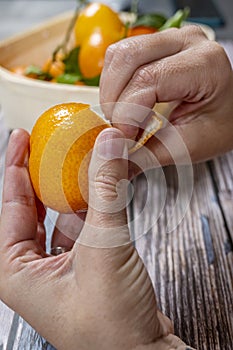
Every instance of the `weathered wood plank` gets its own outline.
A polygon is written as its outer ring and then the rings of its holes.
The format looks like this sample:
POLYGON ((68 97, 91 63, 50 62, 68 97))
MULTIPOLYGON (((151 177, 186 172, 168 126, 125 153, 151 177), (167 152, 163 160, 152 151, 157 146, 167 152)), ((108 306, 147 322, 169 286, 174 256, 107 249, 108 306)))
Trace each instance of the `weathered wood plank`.
POLYGON ((229 235, 229 243, 226 242, 226 249, 231 249, 231 244, 230 240, 233 241, 233 213, 232 215, 233 209, 233 151, 221 157, 217 158, 210 162, 210 169, 213 174, 214 180, 216 186, 216 190, 217 198, 222 209, 225 222, 229 235))
MULTIPOLYGON (((233 274, 232 270, 233 262, 233 252, 225 249, 228 236, 221 210, 216 199, 215 190, 208 168, 204 163, 194 167, 195 185, 190 206, 182 222, 172 233, 164 232, 173 209, 176 197, 175 186, 177 182, 174 178, 175 172, 173 166, 165 169, 167 184, 167 198, 166 205, 157 222, 148 234, 137 241, 136 245, 142 258, 147 265, 158 296, 158 302, 162 310, 174 320, 176 333, 182 337, 189 344, 199 349, 213 350, 232 349, 233 325, 232 321, 233 309, 233 274)), ((160 191, 160 184, 155 185, 151 192, 143 194, 145 178, 139 177, 135 183, 135 193, 136 197, 133 210, 135 214, 142 213, 142 205, 145 201, 145 195, 151 209, 149 215, 153 221, 155 203, 154 198, 158 196, 157 192, 160 191)), ((145 222, 141 216, 141 226, 134 226, 135 236, 139 235, 138 230, 144 230, 145 222)), ((152 172, 149 176, 151 181, 156 177, 152 172)), ((172 220, 176 222, 177 211, 172 220)))
POLYGON ((22 329, 19 340, 17 350, 23 349, 28 350, 34 349, 37 350, 46 350, 50 349, 50 350, 54 349, 52 347, 48 348, 48 343, 33 329, 26 322, 22 320, 22 329))
MULTIPOLYGON (((7 306, 0 301, 0 345, 3 344, 7 344, 8 339, 12 323, 14 315, 14 312, 10 310, 7 306)), ((4 348, 3 348, 4 350, 6 349, 4 348)))
POLYGON ((23 350, 21 349, 28 350, 37 350, 46 349, 48 348, 43 346, 47 343, 38 335, 24 320, 2 303, 0 305, 0 346, 2 343, 2 350, 23 350))

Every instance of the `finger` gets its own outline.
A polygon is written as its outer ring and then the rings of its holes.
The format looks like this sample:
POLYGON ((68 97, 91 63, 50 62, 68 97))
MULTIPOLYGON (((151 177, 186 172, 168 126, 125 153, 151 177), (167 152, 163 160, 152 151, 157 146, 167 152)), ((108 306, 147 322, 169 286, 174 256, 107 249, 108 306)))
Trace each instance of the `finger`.
POLYGON ((37 229, 36 240, 40 245, 45 252, 46 249, 46 232, 44 222, 46 214, 46 210, 42 202, 37 198, 36 199, 37 214, 38 220, 37 229))
POLYGON ((128 151, 125 139, 122 133, 118 129, 111 128, 102 131, 96 141, 91 160, 89 171, 89 207, 84 228, 80 236, 78 241, 90 245, 99 246, 120 245, 129 241, 129 235, 126 216, 126 198, 128 182, 128 151))
POLYGON ((191 122, 191 125, 180 126, 169 123, 167 125, 164 129, 159 130, 155 135, 151 137, 147 143, 137 151, 130 156, 130 167, 129 169, 130 179, 137 175, 150 169, 174 164, 177 165, 187 165, 192 163, 192 150, 196 147, 198 140, 196 134, 200 135, 201 129, 203 126, 201 122, 195 122, 195 128, 191 122))
POLYGON ((73 214, 60 214, 57 219, 55 228, 53 232, 51 243, 51 248, 58 247, 63 247, 67 249, 65 250, 71 250, 80 233, 84 224, 86 216, 86 212, 79 212, 81 213, 73 214))
POLYGON ((46 232, 44 223, 38 222, 37 229, 36 240, 44 251, 46 251, 46 232))
POLYGON ((162 330, 161 332, 163 336, 167 336, 169 334, 173 334, 174 332, 174 327, 170 319, 161 312, 159 311, 157 311, 157 316, 161 326, 162 330))
POLYGON ((181 107, 176 108, 176 118, 185 115, 194 111, 211 99, 216 95, 216 89, 221 89, 217 82, 222 80, 219 75, 222 73, 210 74, 215 65, 216 56, 211 53, 213 51, 218 51, 218 45, 209 41, 207 45, 199 45, 195 52, 198 58, 193 62, 193 50, 182 51, 175 56, 167 57, 158 61, 145 65, 137 70, 132 78, 119 97, 112 114, 112 122, 126 134, 126 137, 130 137, 135 134, 135 127, 131 129, 127 128, 125 132, 124 124, 140 126, 140 124, 147 115, 146 110, 144 112, 143 107, 152 107, 157 102, 166 102, 179 100, 184 102, 181 107), (139 105, 138 112, 135 107, 131 109, 133 113, 130 113, 130 106, 136 106, 139 105))
POLYGON ((182 37, 177 35, 177 29, 159 33, 137 37, 128 38, 120 41, 109 46, 106 52, 105 57, 104 66, 101 74, 100 85, 100 103, 116 102, 118 98, 137 68, 145 64, 179 52, 183 46, 182 37), (110 78, 115 83, 110 86, 110 78))
MULTIPOLYGON (((232 136, 233 120, 231 117, 225 118, 223 123, 219 116, 218 109, 215 114, 211 111, 211 119, 207 113, 202 110, 188 123, 181 119, 177 119, 173 124, 169 123, 146 143, 146 145, 130 156, 130 164, 129 173, 131 178, 146 170, 151 168, 173 164, 180 165, 184 165, 207 160, 231 150, 233 146, 232 136)), ((225 111, 223 106, 221 110, 221 115, 231 115, 230 111, 225 111)))
MULTIPOLYGON (((169 56, 173 56, 189 47, 190 43, 194 46, 194 45, 202 40, 206 40, 206 38, 201 30, 193 26, 190 26, 192 29, 171 29, 158 33, 137 37, 129 38, 116 43, 110 46, 109 47, 106 53, 104 67, 101 75, 100 86, 100 100, 101 104, 104 104, 104 111, 107 117, 111 120, 111 117, 114 106, 108 103, 119 101, 120 96, 132 78, 135 72, 141 67, 149 63, 157 61, 169 56), (114 81, 114 84, 110 83, 114 81)), ((146 107, 152 107, 152 105, 146 107)))
POLYGON ((203 96, 206 97, 207 89, 211 88, 212 93, 214 89, 213 85, 217 82, 217 77, 214 77, 209 74, 215 66, 217 52, 221 49, 219 45, 211 41, 205 41, 199 44, 195 51, 196 58, 193 60, 193 48, 178 53, 174 56, 169 56, 142 66, 135 72, 131 80, 122 92, 118 99, 119 102, 132 103, 136 103, 140 105, 153 106, 154 102, 166 102, 176 100, 184 100, 188 102, 195 102, 200 100, 203 96))
POLYGON ((183 140, 181 136, 175 127, 169 123, 164 129, 158 131, 155 135, 151 137, 147 143, 138 150, 130 155, 129 160, 129 178, 132 179, 136 176, 147 171, 147 170, 176 163, 187 162, 185 163, 190 163, 190 157, 186 147, 183 140))
POLYGON ((12 245, 18 242, 35 239, 37 230, 37 212, 34 193, 30 180, 27 166, 29 137, 28 133, 23 130, 16 130, 12 132, 10 139, 6 155, 5 176, 3 190, 2 211, 1 216, 0 245, 3 246, 12 245))
POLYGON ((122 319, 129 320, 123 325, 124 333, 126 326, 128 334, 148 334, 148 339, 155 338, 155 327, 159 337, 163 327, 156 327, 157 321, 155 295, 147 272, 134 247, 130 242, 125 209, 126 208, 128 164, 128 151, 125 138, 118 129, 110 128, 101 132, 96 141, 89 168, 89 204, 85 225, 73 250, 74 256, 74 265, 81 293, 88 293, 88 303, 85 308, 87 313, 93 314, 93 303, 89 303, 96 298, 101 301, 102 306, 100 313, 104 314, 104 319, 111 320, 113 314, 117 323, 121 329, 122 319), (119 304, 125 305, 119 311, 119 304), (147 327, 152 323, 154 327, 147 327))
MULTIPOLYGON (((204 103, 209 96, 216 94, 216 85, 219 90, 223 87, 215 83, 218 81, 224 81, 224 79, 219 79, 219 72, 213 75, 210 70, 216 66, 216 56, 226 61, 226 55, 223 55, 222 48, 217 43, 207 40, 201 29, 196 26, 189 27, 175 32, 183 44, 182 49, 178 52, 152 61, 137 67, 132 76, 127 78, 127 83, 121 90, 120 94, 117 98, 118 103, 116 105, 112 104, 111 117, 113 124, 125 133, 126 137, 134 138, 138 130, 137 128, 147 115, 141 110, 134 110, 132 114, 127 106, 134 105, 138 105, 152 108, 156 102, 165 102, 177 100, 189 102, 181 104, 180 108, 177 108, 172 119, 182 116, 195 110, 200 102, 204 103), (193 54, 194 46, 196 49, 194 58, 193 54), (202 80, 206 83, 201 84, 202 80)), ((112 88, 115 90, 115 83, 112 88)))
MULTIPOLYGON (((100 85, 100 101, 105 117, 112 121, 112 114, 115 107, 114 103, 118 101, 120 96, 138 68, 147 63, 152 62, 167 56, 175 54, 180 51, 182 42, 177 42, 177 36, 173 35, 176 30, 168 30, 164 36, 164 32, 148 35, 138 37, 134 37, 126 39, 109 46, 105 55, 105 60, 103 69, 101 74, 100 85), (159 46, 159 51, 155 48, 159 46), (113 80, 115 84, 110 84, 113 80), (167 45, 165 40, 165 38, 167 41, 167 45)), ((122 131, 127 131, 123 127, 122 131)))

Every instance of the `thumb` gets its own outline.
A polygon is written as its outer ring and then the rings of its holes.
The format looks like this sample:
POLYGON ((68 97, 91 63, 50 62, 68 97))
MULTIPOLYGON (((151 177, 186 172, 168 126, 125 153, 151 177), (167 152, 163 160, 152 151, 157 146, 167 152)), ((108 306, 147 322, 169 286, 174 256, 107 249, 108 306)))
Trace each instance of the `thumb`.
POLYGON ((107 339, 110 349, 112 344, 119 344, 118 348, 125 348, 128 342, 130 349, 140 342, 147 344, 163 334, 164 330, 157 315, 157 306, 153 288, 146 270, 133 244, 129 243, 130 239, 126 215, 126 187, 128 183, 128 152, 125 138, 119 129, 110 128, 103 130, 96 141, 89 168, 89 206, 84 227, 74 247, 75 257, 75 269, 81 293, 82 305, 89 320, 97 320, 95 326, 101 322, 102 328, 99 333, 99 339, 107 339), (111 331, 117 329, 116 333, 111 331))
POLYGON ((127 201, 128 173, 128 150, 125 138, 123 134, 120 130, 113 128, 108 128, 101 132, 97 138, 95 143, 89 168, 89 190, 88 211, 84 228, 81 233, 78 241, 84 244, 99 247, 112 247, 122 245, 129 242, 129 233, 127 223, 126 211, 127 201))

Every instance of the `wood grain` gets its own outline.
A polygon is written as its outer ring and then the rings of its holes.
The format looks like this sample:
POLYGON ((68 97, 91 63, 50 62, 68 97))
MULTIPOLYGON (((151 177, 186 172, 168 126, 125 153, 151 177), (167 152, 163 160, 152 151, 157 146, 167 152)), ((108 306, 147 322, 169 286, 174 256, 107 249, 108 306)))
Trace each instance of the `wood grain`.
MULTIPOLYGON (((208 164, 201 164, 194 167, 194 188, 190 205, 182 221, 172 232, 168 233, 164 230, 175 202, 178 188, 174 168, 170 167, 165 170, 168 189, 166 205, 157 222, 150 231, 136 242, 136 247, 147 266, 158 297, 158 303, 163 312, 173 319, 176 333, 189 344, 198 349, 209 349, 213 350, 232 349, 233 321, 233 260, 232 243, 229 239, 229 230, 226 226, 222 208, 218 200, 215 186, 208 164)), ((135 198, 133 211, 137 216, 142 210, 141 201, 145 178, 140 176, 135 182, 135 198)), ((153 217, 153 209, 156 205, 155 199, 160 188, 159 183, 154 188, 153 192, 144 193, 150 203, 151 211, 149 215, 153 217)), ((224 164, 223 171, 231 155, 226 156, 212 162, 213 171, 217 172, 215 165, 219 163, 224 164)), ((142 226, 134 226, 135 236, 139 235, 138 230, 144 230, 145 219, 141 218, 142 226)), ((148 176, 148 180, 155 176, 154 171, 148 176)), ((229 211, 229 220, 232 220, 232 211, 229 211)), ((171 220, 176 221, 177 211, 171 220)))

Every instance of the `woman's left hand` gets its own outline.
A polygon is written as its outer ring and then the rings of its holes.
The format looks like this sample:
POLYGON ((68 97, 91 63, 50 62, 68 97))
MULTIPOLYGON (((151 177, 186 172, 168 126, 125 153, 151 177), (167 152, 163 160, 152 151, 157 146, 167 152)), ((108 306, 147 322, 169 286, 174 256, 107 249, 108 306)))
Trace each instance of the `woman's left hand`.
POLYGON ((28 149, 29 135, 23 130, 14 131, 11 136, 7 152, 2 211, 0 225, 0 298, 20 315, 59 350, 72 350, 80 349, 107 350, 132 349, 143 344, 149 344, 158 338, 169 333, 172 329, 170 321, 158 311, 154 291, 149 276, 130 239, 125 210, 127 178, 128 174, 127 148, 123 135, 119 130, 112 128, 103 131, 97 139, 93 153, 89 171, 89 207, 85 223, 78 238, 71 251, 55 256, 46 253, 44 248, 45 232, 43 223, 45 212, 42 205, 35 196, 30 180, 28 169, 28 149))

